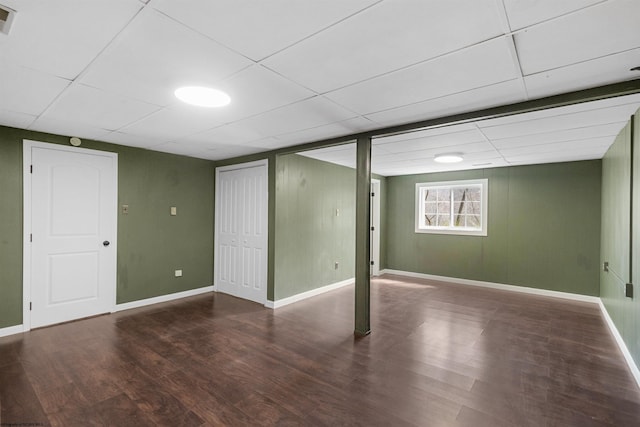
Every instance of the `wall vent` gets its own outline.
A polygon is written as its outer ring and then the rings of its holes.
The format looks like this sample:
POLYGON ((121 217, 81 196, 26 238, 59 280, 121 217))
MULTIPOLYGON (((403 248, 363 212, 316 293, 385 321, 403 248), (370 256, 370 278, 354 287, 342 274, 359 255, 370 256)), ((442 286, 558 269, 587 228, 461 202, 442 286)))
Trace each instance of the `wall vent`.
POLYGON ((0 5, 0 33, 8 35, 16 13, 15 11, 1 4, 0 5))

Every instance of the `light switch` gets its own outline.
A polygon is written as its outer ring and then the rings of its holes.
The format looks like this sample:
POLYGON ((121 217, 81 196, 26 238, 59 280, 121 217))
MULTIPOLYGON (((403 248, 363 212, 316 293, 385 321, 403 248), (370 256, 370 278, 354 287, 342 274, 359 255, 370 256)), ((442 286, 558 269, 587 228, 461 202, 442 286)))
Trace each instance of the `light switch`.
POLYGON ((124 204, 123 206, 122 204, 122 214, 125 215, 129 213, 129 205, 124 204))
POLYGON ((176 216, 177 214, 177 207, 172 206, 170 209, 170 215, 172 216, 176 216))

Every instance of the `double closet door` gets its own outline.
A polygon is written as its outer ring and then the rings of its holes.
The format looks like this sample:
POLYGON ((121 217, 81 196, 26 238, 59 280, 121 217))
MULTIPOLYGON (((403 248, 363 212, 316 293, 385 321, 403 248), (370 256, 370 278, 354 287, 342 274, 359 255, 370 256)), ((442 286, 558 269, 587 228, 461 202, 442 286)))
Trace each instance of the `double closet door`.
POLYGON ((234 166, 236 169, 219 168, 217 172, 216 187, 216 243, 214 270, 216 290, 241 298, 265 304, 267 296, 267 233, 268 229, 267 214, 267 166, 265 162, 234 166))

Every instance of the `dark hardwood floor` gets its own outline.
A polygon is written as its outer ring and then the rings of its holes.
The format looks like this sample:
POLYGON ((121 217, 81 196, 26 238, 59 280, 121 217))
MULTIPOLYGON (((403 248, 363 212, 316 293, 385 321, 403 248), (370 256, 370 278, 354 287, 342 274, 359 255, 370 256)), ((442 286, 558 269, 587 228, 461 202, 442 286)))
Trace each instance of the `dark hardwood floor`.
POLYGON ((200 296, 46 328, 0 339, 0 424, 75 426, 104 425, 118 426, 281 425, 446 426, 640 426, 640 393, 596 305, 535 296, 389 276, 372 281, 372 334, 362 339, 353 339, 353 287, 344 288, 275 311, 221 294, 200 296))

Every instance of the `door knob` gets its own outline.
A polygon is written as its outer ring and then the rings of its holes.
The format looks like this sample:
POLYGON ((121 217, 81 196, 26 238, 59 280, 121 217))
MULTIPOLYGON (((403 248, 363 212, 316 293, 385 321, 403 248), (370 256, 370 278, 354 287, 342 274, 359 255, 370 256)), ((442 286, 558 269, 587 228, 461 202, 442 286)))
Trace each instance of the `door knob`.
POLYGON ((104 240, 106 241, 103 241, 103 246, 107 247, 108 245, 109 247, 110 243, 108 240, 104 240))

